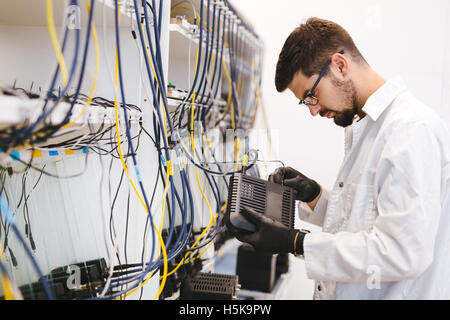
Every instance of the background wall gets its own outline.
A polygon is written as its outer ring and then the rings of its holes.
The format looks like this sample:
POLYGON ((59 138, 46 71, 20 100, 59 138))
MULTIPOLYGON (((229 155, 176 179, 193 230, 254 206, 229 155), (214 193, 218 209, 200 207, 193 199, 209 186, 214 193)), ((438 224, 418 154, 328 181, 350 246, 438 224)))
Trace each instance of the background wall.
MULTIPOLYGON (((313 118, 307 109, 299 106, 296 98, 288 91, 281 94, 276 91, 274 84, 275 68, 279 53, 288 35, 307 18, 313 16, 331 20, 343 26, 350 34, 370 65, 386 79, 399 75, 403 77, 410 90, 421 100, 425 102, 446 120, 450 120, 450 1, 444 0, 425 1, 421 0, 349 0, 338 2, 331 0, 302 1, 296 0, 285 0, 276 2, 265 0, 249 0, 241 1, 233 0, 233 4, 249 19, 266 44, 262 93, 270 128, 276 133, 274 144, 278 154, 278 159, 310 176, 326 187, 332 187, 343 157, 344 130, 333 123, 331 119, 313 118)), ((297 260, 290 268, 296 269, 295 280, 286 299, 311 299, 313 290, 313 281, 306 278, 303 261, 297 260)), ((318 229, 301 221, 300 226, 314 230, 318 229)))

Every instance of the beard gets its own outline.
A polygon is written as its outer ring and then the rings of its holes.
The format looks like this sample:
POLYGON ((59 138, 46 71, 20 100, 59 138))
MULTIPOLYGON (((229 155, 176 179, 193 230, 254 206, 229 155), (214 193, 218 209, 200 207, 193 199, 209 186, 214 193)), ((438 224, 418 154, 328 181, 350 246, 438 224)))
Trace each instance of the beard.
POLYGON ((342 91, 343 95, 343 101, 341 105, 345 108, 343 111, 336 112, 334 119, 334 123, 337 125, 345 128, 353 123, 355 117, 358 113, 360 108, 357 95, 356 89, 352 80, 342 81, 332 77, 332 83, 342 91))

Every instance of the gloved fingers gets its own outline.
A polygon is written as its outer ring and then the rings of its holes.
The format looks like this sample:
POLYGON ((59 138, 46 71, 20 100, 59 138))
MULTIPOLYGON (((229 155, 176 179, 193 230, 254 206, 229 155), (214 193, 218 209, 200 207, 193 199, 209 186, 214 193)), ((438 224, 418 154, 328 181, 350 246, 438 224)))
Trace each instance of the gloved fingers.
POLYGON ((247 220, 256 226, 257 230, 258 230, 264 218, 264 216, 253 209, 249 207, 245 206, 243 206, 240 212, 247 220))
POLYGON ((229 221, 226 223, 226 227, 229 232, 234 236, 238 233, 241 232, 241 229, 237 228, 229 221))
POLYGON ((302 174, 298 171, 291 167, 286 167, 284 170, 284 179, 288 179, 295 178, 295 177, 301 175, 302 177, 302 174))
POLYGON ((295 189, 298 187, 300 181, 299 177, 295 177, 293 178, 285 179, 284 181, 284 185, 288 186, 295 189))
POLYGON ((258 235, 254 232, 255 233, 243 232, 239 232, 234 235, 239 241, 251 244, 253 247, 256 244, 258 235))
POLYGON ((232 227, 232 225, 230 219, 229 213, 226 213, 223 218, 223 221, 227 228, 227 229, 231 229, 232 227))
POLYGON ((271 182, 280 184, 283 182, 284 172, 285 167, 279 167, 275 172, 270 175, 268 181, 271 182))

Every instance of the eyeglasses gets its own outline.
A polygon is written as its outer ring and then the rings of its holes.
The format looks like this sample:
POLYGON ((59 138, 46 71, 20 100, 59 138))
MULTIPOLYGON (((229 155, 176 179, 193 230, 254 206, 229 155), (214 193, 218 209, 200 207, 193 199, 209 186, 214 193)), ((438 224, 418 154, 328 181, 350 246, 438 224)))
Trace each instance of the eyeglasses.
MULTIPOLYGON (((319 100, 318 99, 314 94, 315 94, 315 90, 319 83, 321 79, 325 74, 326 73, 328 68, 331 63, 331 59, 330 57, 322 69, 317 80, 316 81, 311 90, 307 93, 303 99, 299 101, 299 105, 303 105, 308 106, 308 105, 312 106, 316 106, 317 105, 319 100)), ((344 51, 340 51, 339 54, 344 54, 344 51)))

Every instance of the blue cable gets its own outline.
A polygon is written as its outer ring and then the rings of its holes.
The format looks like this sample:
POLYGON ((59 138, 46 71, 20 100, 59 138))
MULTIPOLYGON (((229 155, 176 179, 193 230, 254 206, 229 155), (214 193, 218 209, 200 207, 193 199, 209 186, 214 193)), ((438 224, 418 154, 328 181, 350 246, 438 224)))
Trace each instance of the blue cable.
MULTIPOLYGON (((216 71, 214 68, 213 77, 211 83, 209 92, 207 97, 205 97, 205 93, 207 85, 207 81, 211 68, 211 57, 213 53, 214 49, 215 30, 216 20, 216 3, 215 1, 213 7, 212 26, 212 30, 213 30, 211 38, 210 53, 210 57, 208 58, 208 62, 206 75, 204 75, 205 80, 204 82, 202 94, 200 96, 202 100, 202 104, 206 104, 211 97, 211 91, 213 90, 214 78, 216 71)), ((220 16, 221 8, 219 11, 218 25, 217 34, 217 46, 218 48, 219 40, 220 20, 220 16)), ((215 62, 214 63, 216 66, 219 54, 220 53, 216 50, 215 62)), ((202 117, 206 110, 205 108, 202 108, 202 117)), ((215 96, 213 96, 211 103, 213 103, 215 96)), ((209 31, 209 26, 208 29, 209 31)), ((199 114, 200 116, 200 111, 199 114)))
POLYGON ((236 24, 236 22, 234 22, 234 23, 231 30, 228 35, 229 37, 229 48, 230 70, 230 75, 232 80, 232 84, 231 88, 232 92, 232 98, 234 102, 235 109, 234 114, 234 120, 236 127, 239 127, 237 119, 237 116, 239 112, 238 100, 236 96, 235 88, 234 83, 236 83, 236 77, 235 60, 233 51, 234 47, 234 39, 237 35, 237 32, 233 32, 235 28, 236 24))
MULTIPOLYGON (((217 95, 221 77, 222 65, 223 51, 225 35, 225 23, 226 19, 224 15, 222 30, 223 30, 221 49, 219 51, 220 35, 220 24, 222 9, 219 9, 218 20, 217 40, 216 53, 216 57, 214 65, 213 77, 212 82, 212 86, 213 96, 203 116, 203 123, 206 128, 205 119, 206 115, 210 110, 213 104, 214 99, 217 95), (217 62, 220 61, 219 72, 217 73, 217 67, 218 69, 217 62), (217 82, 216 80, 216 75, 218 73, 217 82), (214 90, 214 83, 217 83, 214 90)), ((211 99, 211 93, 210 91, 207 100, 211 99)))
POLYGON ((4 199, 2 195, 0 195, 0 204, 1 212, 4 216, 5 220, 5 223, 9 224, 13 230, 19 240, 22 244, 24 248, 26 253, 30 259, 34 268, 36 271, 45 291, 47 296, 49 300, 54 300, 55 298, 46 277, 43 274, 35 258, 34 257, 32 252, 27 243, 18 229, 14 221, 14 218, 10 210, 8 203, 4 199))
MULTIPOLYGON (((162 75, 162 64, 159 39, 159 32, 156 28, 157 25, 159 25, 155 10, 155 4, 153 0, 153 5, 154 25, 156 48, 157 48, 156 52, 159 57, 159 63, 157 58, 155 59, 153 47, 151 40, 151 36, 149 26, 147 12, 147 6, 143 3, 145 22, 145 26, 147 34, 149 40, 150 50, 152 58, 153 63, 155 67, 156 76, 158 77, 159 81, 161 87, 159 91, 162 96, 165 107, 167 104, 167 98, 165 95, 165 85, 164 78, 160 75, 162 75)), ((172 195, 172 208, 175 208, 174 185, 173 177, 172 174, 169 178, 172 195)), ((161 130, 163 135, 163 140, 165 148, 166 159, 170 162, 170 156, 168 152, 166 138, 164 130, 161 130)), ((167 243, 169 246, 172 239, 174 228, 174 222, 170 226, 169 235, 167 239, 167 243)), ((161 116, 158 107, 157 109, 160 122, 162 124, 161 116)), ((172 133, 172 125, 169 118, 169 124, 172 133)), ((166 106, 165 110, 167 116, 169 113, 166 106)), ((152 85, 152 94, 156 91, 152 85)), ((160 12, 163 5, 160 2, 160 12)), ((141 28, 138 29, 141 35, 141 28)), ((155 102, 155 93, 153 96, 155 102)), ((146 64, 148 64, 147 58, 146 60, 146 64)), ((159 106, 159 103, 155 104, 159 106)), ((174 217, 175 210, 173 214, 174 217)))
MULTIPOLYGON (((150 207, 148 201, 142 182, 141 176, 138 167, 135 154, 135 151, 131 137, 128 119, 124 90, 122 72, 121 65, 120 46, 119 25, 118 18, 119 12, 118 7, 118 3, 116 0, 115 5, 115 33, 117 49, 118 69, 119 81, 124 113, 124 117, 126 126, 126 133, 133 161, 133 163, 140 188, 141 189, 148 212, 147 212, 150 217, 152 223, 151 224, 153 227, 153 220, 150 207)), ((151 260, 153 260, 155 245, 155 231, 152 227, 152 236, 153 238, 151 256, 151 260)))
POLYGON ((181 122, 183 118, 184 115, 185 105, 188 100, 191 99, 193 91, 196 86, 199 71, 201 62, 202 53, 203 31, 203 25, 202 27, 203 19, 203 0, 201 0, 200 3, 200 19, 199 24, 200 28, 199 41, 199 46, 198 50, 199 50, 197 67, 195 73, 193 84, 188 94, 182 102, 181 105, 182 105, 180 115, 179 127, 181 130, 181 122))
MULTIPOLYGON (((210 34, 209 30, 210 26, 210 0, 207 0, 207 11, 206 34, 205 53, 205 57, 203 66, 203 70, 201 76, 200 82, 197 90, 198 96, 198 101, 202 102, 202 96, 200 92, 203 86, 203 82, 205 81, 205 74, 207 73, 209 58, 210 53, 212 53, 212 44, 211 46, 211 50, 209 50, 210 46, 209 44, 210 38, 210 34)), ((199 110, 198 114, 200 114, 200 108, 199 110)))

